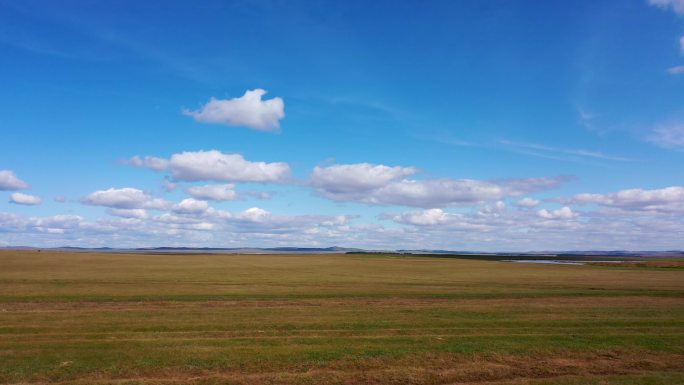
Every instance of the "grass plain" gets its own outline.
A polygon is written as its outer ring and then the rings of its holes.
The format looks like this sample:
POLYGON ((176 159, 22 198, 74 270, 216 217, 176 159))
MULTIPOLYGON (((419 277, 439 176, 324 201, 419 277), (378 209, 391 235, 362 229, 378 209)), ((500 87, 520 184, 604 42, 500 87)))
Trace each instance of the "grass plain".
POLYGON ((684 269, 627 264, 582 266, 516 263, 485 260, 388 255, 324 255, 140 254, 1 251, 0 256, 0 383, 9 384, 486 384, 534 385, 684 384, 684 269))

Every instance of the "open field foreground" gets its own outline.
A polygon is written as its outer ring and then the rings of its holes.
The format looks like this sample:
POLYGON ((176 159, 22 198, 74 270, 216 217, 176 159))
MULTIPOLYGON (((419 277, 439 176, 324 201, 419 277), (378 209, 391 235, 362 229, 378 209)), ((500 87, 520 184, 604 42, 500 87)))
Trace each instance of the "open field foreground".
POLYGON ((368 255, 143 255, 0 251, 0 383, 7 384, 510 384, 684 384, 684 269, 630 266, 549 265, 439 258, 368 255))

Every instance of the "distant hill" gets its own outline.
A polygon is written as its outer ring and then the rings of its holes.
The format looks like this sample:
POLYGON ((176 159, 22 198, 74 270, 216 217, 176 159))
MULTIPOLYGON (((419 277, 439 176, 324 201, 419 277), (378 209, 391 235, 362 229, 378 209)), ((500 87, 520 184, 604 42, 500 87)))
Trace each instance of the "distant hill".
POLYGON ((152 247, 130 248, 117 248, 107 247, 91 248, 68 246, 49 248, 45 248, 26 246, 7 246, 5 247, 0 247, 0 250, 41 250, 62 251, 85 252, 93 251, 104 252, 122 252, 177 253, 218 253, 222 252, 231 253, 334 253, 363 252, 364 249, 337 247, 337 246, 321 248, 311 247, 285 247, 263 248, 231 248, 209 247, 152 247))
POLYGON ((46 250, 79 252, 160 253, 182 253, 186 254, 197 253, 209 253, 256 254, 279 253, 287 254, 300 253, 316 253, 393 254, 391 253, 422 255, 453 255, 478 257, 555 257, 566 258, 599 256, 620 257, 684 257, 684 251, 678 250, 661 251, 599 250, 545 251, 511 252, 486 252, 462 250, 423 249, 374 250, 355 248, 349 248, 336 246, 330 247, 283 247, 261 248, 241 247, 233 248, 211 247, 171 247, 167 246, 157 247, 125 248, 102 247, 96 248, 90 248, 67 246, 51 248, 42 248, 27 246, 0 246, 0 250, 46 250))

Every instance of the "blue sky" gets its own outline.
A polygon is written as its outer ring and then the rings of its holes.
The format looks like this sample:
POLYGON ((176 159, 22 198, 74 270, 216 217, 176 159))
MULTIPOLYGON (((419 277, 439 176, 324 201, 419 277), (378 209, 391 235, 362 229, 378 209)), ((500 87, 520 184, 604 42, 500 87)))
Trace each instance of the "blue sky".
POLYGON ((72 246, 342 246, 376 248, 439 248, 485 250, 637 249, 683 249, 684 212, 684 0, 565 2, 517 1, 202 1, 111 1, 0 1, 0 245, 72 246))

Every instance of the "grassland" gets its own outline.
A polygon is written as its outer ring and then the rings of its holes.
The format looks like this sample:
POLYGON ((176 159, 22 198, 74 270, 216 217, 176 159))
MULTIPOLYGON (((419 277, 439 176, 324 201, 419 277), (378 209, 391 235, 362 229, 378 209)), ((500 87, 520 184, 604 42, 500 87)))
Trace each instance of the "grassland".
POLYGON ((684 384, 684 269, 630 266, 603 266, 541 265, 465 259, 372 255, 147 255, 0 251, 0 383, 7 384, 426 384, 684 384))

